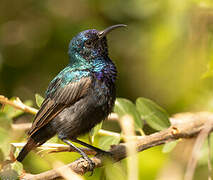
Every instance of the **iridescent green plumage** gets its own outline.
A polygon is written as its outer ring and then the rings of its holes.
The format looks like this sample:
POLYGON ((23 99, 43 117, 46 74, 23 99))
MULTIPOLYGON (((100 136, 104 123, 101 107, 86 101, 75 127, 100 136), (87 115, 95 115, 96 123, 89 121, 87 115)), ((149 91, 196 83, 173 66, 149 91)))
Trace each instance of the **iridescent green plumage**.
POLYGON ((87 30, 80 33, 71 40, 68 53, 70 62, 50 83, 46 93, 46 97, 39 111, 36 115, 31 130, 30 128, 28 142, 22 150, 17 158, 18 161, 22 161, 29 151, 39 146, 55 135, 57 134, 60 139, 74 148, 90 163, 91 169, 93 168, 93 164, 86 154, 72 144, 68 139, 103 153, 103 151, 99 149, 75 139, 80 135, 87 132, 98 123, 105 119, 112 110, 115 99, 115 83, 117 71, 115 66, 108 56, 108 51, 106 38, 106 34, 117 27, 122 27, 125 25, 116 25, 110 27, 103 31, 91 30, 87 30))

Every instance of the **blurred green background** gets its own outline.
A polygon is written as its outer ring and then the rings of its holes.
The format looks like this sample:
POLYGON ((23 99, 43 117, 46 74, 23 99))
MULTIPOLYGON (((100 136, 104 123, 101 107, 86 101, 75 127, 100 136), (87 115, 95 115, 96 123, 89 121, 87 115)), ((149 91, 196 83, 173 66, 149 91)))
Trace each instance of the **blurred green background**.
MULTIPOLYGON (((213 81, 213 0, 163 0, 159 1, 153 0, 64 0, 24 0, 20 1, 10 0, 0 0, 0 94, 10 97, 17 96, 23 100, 34 99, 35 92, 43 95, 49 82, 68 62, 67 50, 70 39, 79 32, 86 29, 94 29, 102 30, 108 26, 120 23, 129 25, 126 29, 121 29, 114 31, 108 37, 109 50, 111 59, 116 63, 119 73, 117 84, 117 96, 134 100, 140 96, 152 99, 163 107, 171 114, 186 111, 192 111, 213 110, 213 81)), ((162 179, 164 172, 170 173, 174 161, 180 160, 179 165, 185 160, 176 157, 175 153, 167 154, 161 154, 161 148, 157 147, 140 154, 140 179, 162 179)), ((36 164, 25 160, 29 165, 27 170, 35 173, 45 170, 36 164)), ((207 176, 207 168, 200 167, 196 178, 207 176)), ((87 179, 97 179, 98 175, 87 179)), ((181 178, 182 169, 179 174, 181 178)))

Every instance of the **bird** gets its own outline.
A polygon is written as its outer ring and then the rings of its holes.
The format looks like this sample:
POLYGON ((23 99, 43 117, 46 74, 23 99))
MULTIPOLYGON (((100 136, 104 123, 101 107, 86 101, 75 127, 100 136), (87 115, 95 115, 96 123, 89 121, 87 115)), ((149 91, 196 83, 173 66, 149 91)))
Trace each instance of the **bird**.
POLYGON ((79 148, 74 145, 73 142, 77 143, 94 150, 98 153, 107 153, 107 152, 77 139, 79 136, 88 132, 97 124, 104 120, 112 112, 116 97, 116 88, 115 84, 117 75, 117 70, 115 65, 109 57, 107 39, 106 37, 111 31, 121 27, 127 27, 123 24, 117 24, 100 31, 95 29, 91 29, 83 31, 78 34, 70 40, 68 51, 69 63, 50 83, 46 91, 44 100, 39 110, 35 116, 34 120, 28 134, 27 142, 20 152, 16 159, 17 161, 22 162, 30 151, 40 146, 56 135, 66 144, 73 148, 88 162, 90 171, 92 171, 94 167, 93 161, 79 148))

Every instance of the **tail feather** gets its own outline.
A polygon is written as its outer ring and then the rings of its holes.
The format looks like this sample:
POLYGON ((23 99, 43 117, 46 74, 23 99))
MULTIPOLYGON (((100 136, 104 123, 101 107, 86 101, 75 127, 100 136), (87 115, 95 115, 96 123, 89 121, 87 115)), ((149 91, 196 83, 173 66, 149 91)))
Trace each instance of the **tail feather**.
POLYGON ((18 156, 16 159, 16 160, 20 162, 23 161, 23 160, 29 152, 37 146, 37 143, 31 138, 30 138, 25 146, 23 147, 18 156))

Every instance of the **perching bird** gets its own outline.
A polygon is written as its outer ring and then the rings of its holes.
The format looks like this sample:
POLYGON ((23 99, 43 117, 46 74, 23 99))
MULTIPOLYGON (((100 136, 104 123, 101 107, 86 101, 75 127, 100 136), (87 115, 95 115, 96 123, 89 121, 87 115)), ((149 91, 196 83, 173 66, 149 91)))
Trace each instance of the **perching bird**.
POLYGON ((94 165, 91 159, 80 149, 73 145, 70 141, 83 145, 94 150, 99 153, 105 153, 102 150, 85 143, 77 139, 77 137, 89 131, 97 124, 106 118, 112 110, 115 101, 116 93, 115 84, 117 73, 116 67, 108 55, 108 51, 106 35, 113 30, 120 27, 124 27, 127 25, 119 24, 107 28, 103 31, 99 31, 94 29, 88 30, 81 32, 71 40, 68 51, 69 59, 69 63, 50 83, 46 92, 46 97, 34 119, 32 126, 29 132, 29 137, 27 143, 18 155, 17 160, 21 162, 31 150, 41 145, 57 134, 60 139, 81 154, 83 158, 87 160, 92 171, 94 165))

